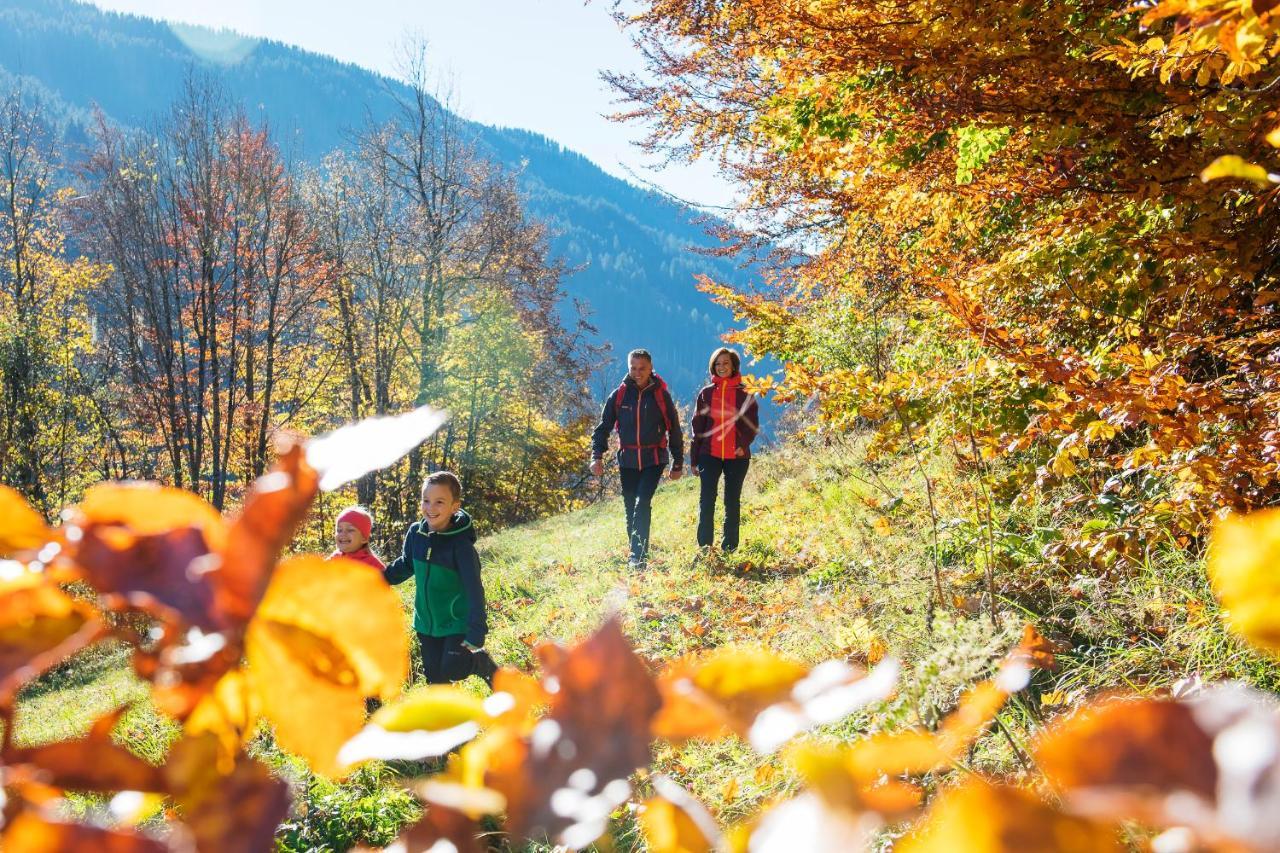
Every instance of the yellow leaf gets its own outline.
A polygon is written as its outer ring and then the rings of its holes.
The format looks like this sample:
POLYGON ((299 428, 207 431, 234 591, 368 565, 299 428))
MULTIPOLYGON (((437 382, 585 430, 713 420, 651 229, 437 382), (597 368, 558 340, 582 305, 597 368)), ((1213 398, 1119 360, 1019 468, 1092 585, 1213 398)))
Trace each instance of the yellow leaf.
POLYGON ((647 843, 647 849, 656 853, 707 853, 712 849, 712 845, 702 830, 689 814, 665 798, 655 797, 645 801, 639 816, 639 821, 647 843))
POLYGON ((1280 126, 1278 126, 1269 133, 1268 134, 1265 139, 1271 146, 1280 148, 1280 126))
POLYGON ((1025 790, 1010 786, 996 786, 971 776, 965 784, 946 791, 936 798, 925 817, 912 833, 894 848, 901 853, 949 853, 957 848, 957 841, 963 839, 963 849, 971 853, 1000 853, 1033 850, 1043 853, 1100 853, 1123 850, 1112 828, 1060 813, 1025 790))
POLYGON ((308 556, 289 559, 277 568, 248 633, 246 646, 251 685, 261 702, 263 713, 274 725, 280 746, 305 758, 318 773, 338 774, 337 752, 364 724, 364 696, 378 696, 388 700, 398 693, 409 670, 408 638, 399 628, 403 618, 399 598, 376 572, 355 561, 308 556))
POLYGON ((338 761, 338 754, 343 745, 361 730, 365 717, 363 697, 356 688, 354 672, 339 650, 323 638, 286 624, 255 619, 247 633, 246 654, 252 687, 262 705, 264 716, 273 723, 277 741, 281 748, 304 759, 315 772, 330 777, 341 776, 344 768, 338 761))
POLYGON ((473 694, 452 685, 430 685, 415 689, 395 702, 381 708, 370 718, 370 722, 390 731, 439 730, 453 727, 466 722, 482 723, 489 719, 482 700, 473 694))
POLYGON ((1219 157, 1201 172, 1201 181, 1206 182, 1224 178, 1231 178, 1251 181, 1261 187, 1266 187, 1277 181, 1263 167, 1246 161, 1238 155, 1224 155, 1219 157))
POLYGON ((1054 707, 1068 703, 1070 698, 1068 693, 1064 691, 1049 691, 1040 695, 1040 704, 1045 707, 1054 707))
POLYGON ((883 517, 877 517, 873 523, 873 527, 877 533, 883 536, 889 536, 892 532, 892 528, 888 521, 883 517))
POLYGON ((702 655, 688 657, 673 663, 658 681, 664 700, 663 706, 653 723, 654 735, 677 742, 694 737, 715 737, 730 729, 744 735, 761 710, 788 697, 792 688, 807 672, 806 667, 765 649, 724 647, 702 655))
POLYGON ((1280 650, 1280 573, 1276 569, 1280 561, 1280 509, 1269 509, 1243 516, 1233 515, 1219 522, 1214 528, 1208 554, 1208 573, 1215 593, 1224 607, 1227 621, 1231 628, 1256 645, 1272 650, 1280 650))
POLYGON ((201 700, 186 721, 185 730, 188 735, 195 735, 208 732, 217 737, 222 750, 219 759, 228 762, 223 772, 229 772, 239 748, 252 734, 258 718, 257 700, 250 688, 248 680, 243 670, 239 669, 227 673, 218 681, 213 690, 201 700))
POLYGON ((32 509, 18 492, 7 486, 0 485, 0 555, 7 556, 19 551, 37 549, 52 538, 52 534, 41 516, 32 509))
POLYGON ((21 685, 91 642, 99 625, 87 606, 70 598, 42 573, 19 568, 14 572, 0 573, 0 703, 7 703, 21 685))
POLYGON ((1059 476, 1066 477, 1072 476, 1078 473, 1078 469, 1070 453, 1064 452, 1059 452, 1050 463, 1049 467, 1051 471, 1059 476))

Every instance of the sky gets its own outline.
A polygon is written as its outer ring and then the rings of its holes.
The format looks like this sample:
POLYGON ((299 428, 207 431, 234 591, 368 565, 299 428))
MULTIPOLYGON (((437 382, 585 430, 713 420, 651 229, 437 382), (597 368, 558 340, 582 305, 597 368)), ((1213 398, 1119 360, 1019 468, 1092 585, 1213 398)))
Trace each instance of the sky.
POLYGON ((733 190, 710 163, 656 170, 658 158, 644 155, 631 142, 644 134, 642 126, 612 122, 603 117, 617 109, 616 96, 600 78, 601 70, 641 71, 640 57, 610 16, 611 0, 381 0, 91 0, 101 8, 174 22, 228 29, 297 46, 396 77, 399 53, 408 38, 421 37, 427 42, 430 68, 452 92, 458 112, 479 122, 533 130, 585 155, 607 172, 637 183, 652 183, 660 189, 701 207, 731 204, 733 190))

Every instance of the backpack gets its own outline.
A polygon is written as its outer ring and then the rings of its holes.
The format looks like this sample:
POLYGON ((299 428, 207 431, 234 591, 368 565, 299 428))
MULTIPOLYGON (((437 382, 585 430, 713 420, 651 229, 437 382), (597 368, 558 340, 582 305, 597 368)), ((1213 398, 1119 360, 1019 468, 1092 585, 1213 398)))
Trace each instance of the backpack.
MULTIPOLYGON (((668 435, 671 429, 671 422, 666 403, 666 385, 661 379, 655 376, 657 403, 664 427, 664 431, 660 442, 655 445, 629 445, 622 439, 620 418, 615 418, 615 428, 618 433, 622 449, 635 449, 666 448, 668 444, 668 435)), ((625 381, 619 385, 615 393, 615 413, 619 411, 626 392, 626 386, 625 381)), ((636 417, 639 418, 639 406, 640 398, 638 392, 636 417)))

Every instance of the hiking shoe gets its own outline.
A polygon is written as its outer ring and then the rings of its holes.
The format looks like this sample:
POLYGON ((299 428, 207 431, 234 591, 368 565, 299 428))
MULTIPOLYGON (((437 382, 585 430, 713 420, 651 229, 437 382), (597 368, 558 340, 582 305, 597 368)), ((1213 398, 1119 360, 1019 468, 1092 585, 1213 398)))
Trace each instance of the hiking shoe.
POLYGON ((645 570, 647 567, 647 563, 645 559, 632 557, 628 561, 628 569, 637 572, 645 570))

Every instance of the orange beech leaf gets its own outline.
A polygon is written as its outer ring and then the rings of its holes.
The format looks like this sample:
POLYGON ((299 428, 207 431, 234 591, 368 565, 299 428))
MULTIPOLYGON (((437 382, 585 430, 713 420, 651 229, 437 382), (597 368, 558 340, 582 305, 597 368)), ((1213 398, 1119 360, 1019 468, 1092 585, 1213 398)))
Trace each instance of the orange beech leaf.
POLYGON ((1111 699, 1086 707, 1050 727, 1039 737, 1033 756, 1049 780, 1061 791, 1065 805, 1077 813, 1114 820, 1138 820, 1157 826, 1190 828, 1205 842, 1261 850, 1280 849, 1280 826, 1275 819, 1280 776, 1280 719, 1273 698, 1239 685, 1224 685, 1191 692, 1179 700, 1111 699))
POLYGON ((216 567, 216 557, 211 557, 202 532, 196 527, 179 528, 148 535, 135 534, 126 528, 112 525, 89 525, 84 528, 73 554, 83 577, 103 595, 103 606, 109 609, 135 608, 158 618, 184 622, 211 631, 221 627, 221 621, 214 612, 214 591, 204 573, 205 568, 216 567))
POLYGON ((1280 651, 1280 574, 1275 570, 1280 558, 1280 507, 1240 516, 1233 515, 1217 523, 1213 530, 1208 553, 1207 569, 1213 589, 1223 606, 1228 625, 1254 644, 1273 651, 1280 651))
POLYGON ((279 554, 291 541, 299 525, 305 517, 318 488, 318 474, 305 462, 302 445, 294 444, 282 452, 277 462, 269 472, 255 481, 248 494, 240 514, 229 527, 216 586, 217 603, 221 613, 232 622, 244 625, 252 617, 266 589, 279 554))
POLYGON ((745 737, 756 717, 764 709, 787 698, 792 688, 807 672, 804 666, 765 649, 730 646, 683 657, 669 664, 657 681, 664 703, 653 724, 655 736, 678 744, 692 738, 717 738, 732 732, 745 737))
POLYGON ((665 776, 655 776, 652 780, 657 795, 644 802, 637 818, 651 853, 708 853, 719 845, 720 833, 713 818, 703 805, 683 788, 665 776))
POLYGON ((418 789, 419 796, 424 800, 460 810, 474 818, 503 811, 507 808, 507 792, 520 792, 525 785, 524 776, 529 747, 529 741, 509 726, 496 726, 485 731, 450 757, 445 772, 434 777, 418 789))
POLYGON ((259 716, 258 700, 251 688, 246 673, 240 669, 235 669, 222 676, 211 691, 202 698, 186 719, 184 730, 190 736, 208 733, 217 738, 221 748, 221 760, 225 761, 235 755, 252 734, 259 716))
POLYGON ((238 633, 229 631, 205 634, 194 628, 172 639, 168 633, 152 649, 135 649, 133 660, 135 672, 144 680, 151 682, 151 695, 157 709, 178 720, 186 720, 211 691, 215 690, 224 676, 239 666, 243 651, 238 633))
POLYGON ((267 767, 240 752, 228 763, 220 757, 221 747, 215 734, 206 733, 185 738, 174 745, 164 771, 181 820, 189 830, 198 853, 219 853, 230 850, 269 853, 275 849, 275 831, 289 811, 291 799, 287 782, 273 775, 267 767))
POLYGON ((97 720, 86 737, 29 748, 10 750, 5 756, 5 763, 11 766, 24 765, 32 771, 38 780, 54 787, 79 791, 112 792, 127 790, 157 792, 166 789, 161 769, 144 762, 113 742, 111 732, 123 714, 123 710, 117 710, 97 720))
POLYGON ((279 565, 250 627, 246 644, 250 682, 261 703, 263 714, 273 723, 280 746, 307 759, 315 771, 334 776, 343 770, 337 756, 341 747, 364 727, 364 697, 377 696, 388 699, 398 693, 408 673, 409 651, 404 631, 387 631, 387 626, 399 624, 403 616, 399 599, 378 574, 355 561, 307 556, 291 558, 279 565))
MULTIPOLYGON (((387 851, 394 850, 398 853, 441 853, 446 850, 455 853, 481 853, 488 848, 480 843, 479 836, 482 830, 473 820, 461 812, 439 805, 430 805, 420 820, 401 834, 387 851)), ((368 848, 357 848, 357 850, 368 850, 368 848)))
POLYGON ((955 762, 964 754, 970 744, 982 734, 1008 698, 1009 693, 993 680, 978 684, 963 695, 957 708, 942 722, 937 732, 915 730, 877 734, 858 740, 849 746, 848 762, 850 770, 856 778, 869 782, 886 773, 925 773, 955 762))
POLYGON ((0 557, 12 555, 19 552, 36 550, 54 538, 54 533, 49 529, 44 520, 25 500, 17 491, 8 486, 0 485, 0 557))
POLYGON ((290 558, 280 563, 258 609, 256 619, 296 626, 326 639, 336 645, 351 664, 358 688, 364 695, 390 699, 399 694, 409 671, 409 647, 403 632, 388 631, 388 625, 398 625, 403 615, 400 599, 378 574, 363 564, 346 558, 330 559, 310 555, 290 558))
POLYGON ((101 627, 90 608, 70 598, 41 573, 31 571, 17 563, 0 560, 0 705, 8 704, 22 685, 91 643, 97 638, 101 627))
POLYGON ((1169 701, 1114 699, 1087 706, 1054 724, 1040 736, 1034 749, 1034 759, 1053 785, 1063 791, 1093 788, 1149 788, 1154 791, 1183 790, 1211 800, 1217 785, 1217 770, 1212 753, 1212 738, 1201 728, 1190 705, 1169 701))
POLYGON ((493 696, 487 706, 499 722, 526 726, 531 727, 536 721, 537 714, 546 708, 550 700, 550 695, 539 681, 535 677, 510 667, 501 667, 495 675, 493 682, 493 696))
POLYGON ((870 771, 860 760, 862 756, 855 745, 842 744, 834 745, 799 742, 789 747, 786 753, 786 761, 802 779, 807 790, 818 795, 827 807, 846 810, 852 815, 873 811, 899 819, 919 806, 922 794, 919 788, 908 783, 887 779, 886 775, 901 772, 893 763, 870 771))
POLYGON ((553 837, 573 850, 587 846, 605 831, 609 814, 630 796, 629 775, 650 762, 651 723, 662 702, 657 687, 642 661, 634 654, 617 617, 609 619, 597 632, 573 648, 544 679, 551 697, 549 713, 534 728, 528 739, 528 753, 518 772, 492 782, 507 798, 509 831, 520 837, 553 837))
POLYGON ((959 787, 948 789, 935 799, 921 822, 894 849, 903 853, 950 853, 960 846, 969 853, 1100 853, 1125 850, 1114 828, 1058 812, 1025 789, 991 784, 978 778, 971 778, 959 787))
POLYGON ((47 819, 29 811, 23 811, 11 820, 0 837, 0 846, 8 853, 53 853, 57 851, 92 851, 96 853, 170 853, 168 845, 132 831, 104 829, 80 824, 68 823, 47 819))
POLYGON ((125 527, 136 536, 144 537, 190 528, 198 529, 211 549, 221 547, 225 537, 225 524, 220 514, 205 500, 192 492, 148 482, 102 482, 89 488, 81 501, 70 514, 68 524, 83 528, 98 525, 125 527))
POLYGON ((715 738, 733 732, 747 738, 758 751, 769 753, 795 735, 817 724, 837 721, 863 705, 887 697, 896 683, 898 670, 895 660, 883 661, 870 675, 841 661, 829 661, 808 671, 801 665, 766 650, 728 647, 677 660, 658 679, 665 703, 654 724, 654 735, 679 743, 694 737, 715 738))
POLYGON ((1047 670, 1051 670, 1057 667, 1055 655, 1060 650, 1055 644, 1044 637, 1031 623, 1027 623, 1024 627, 1022 638, 1018 646, 1011 652, 1010 657, 1014 659, 1019 659, 1034 667, 1047 670))

